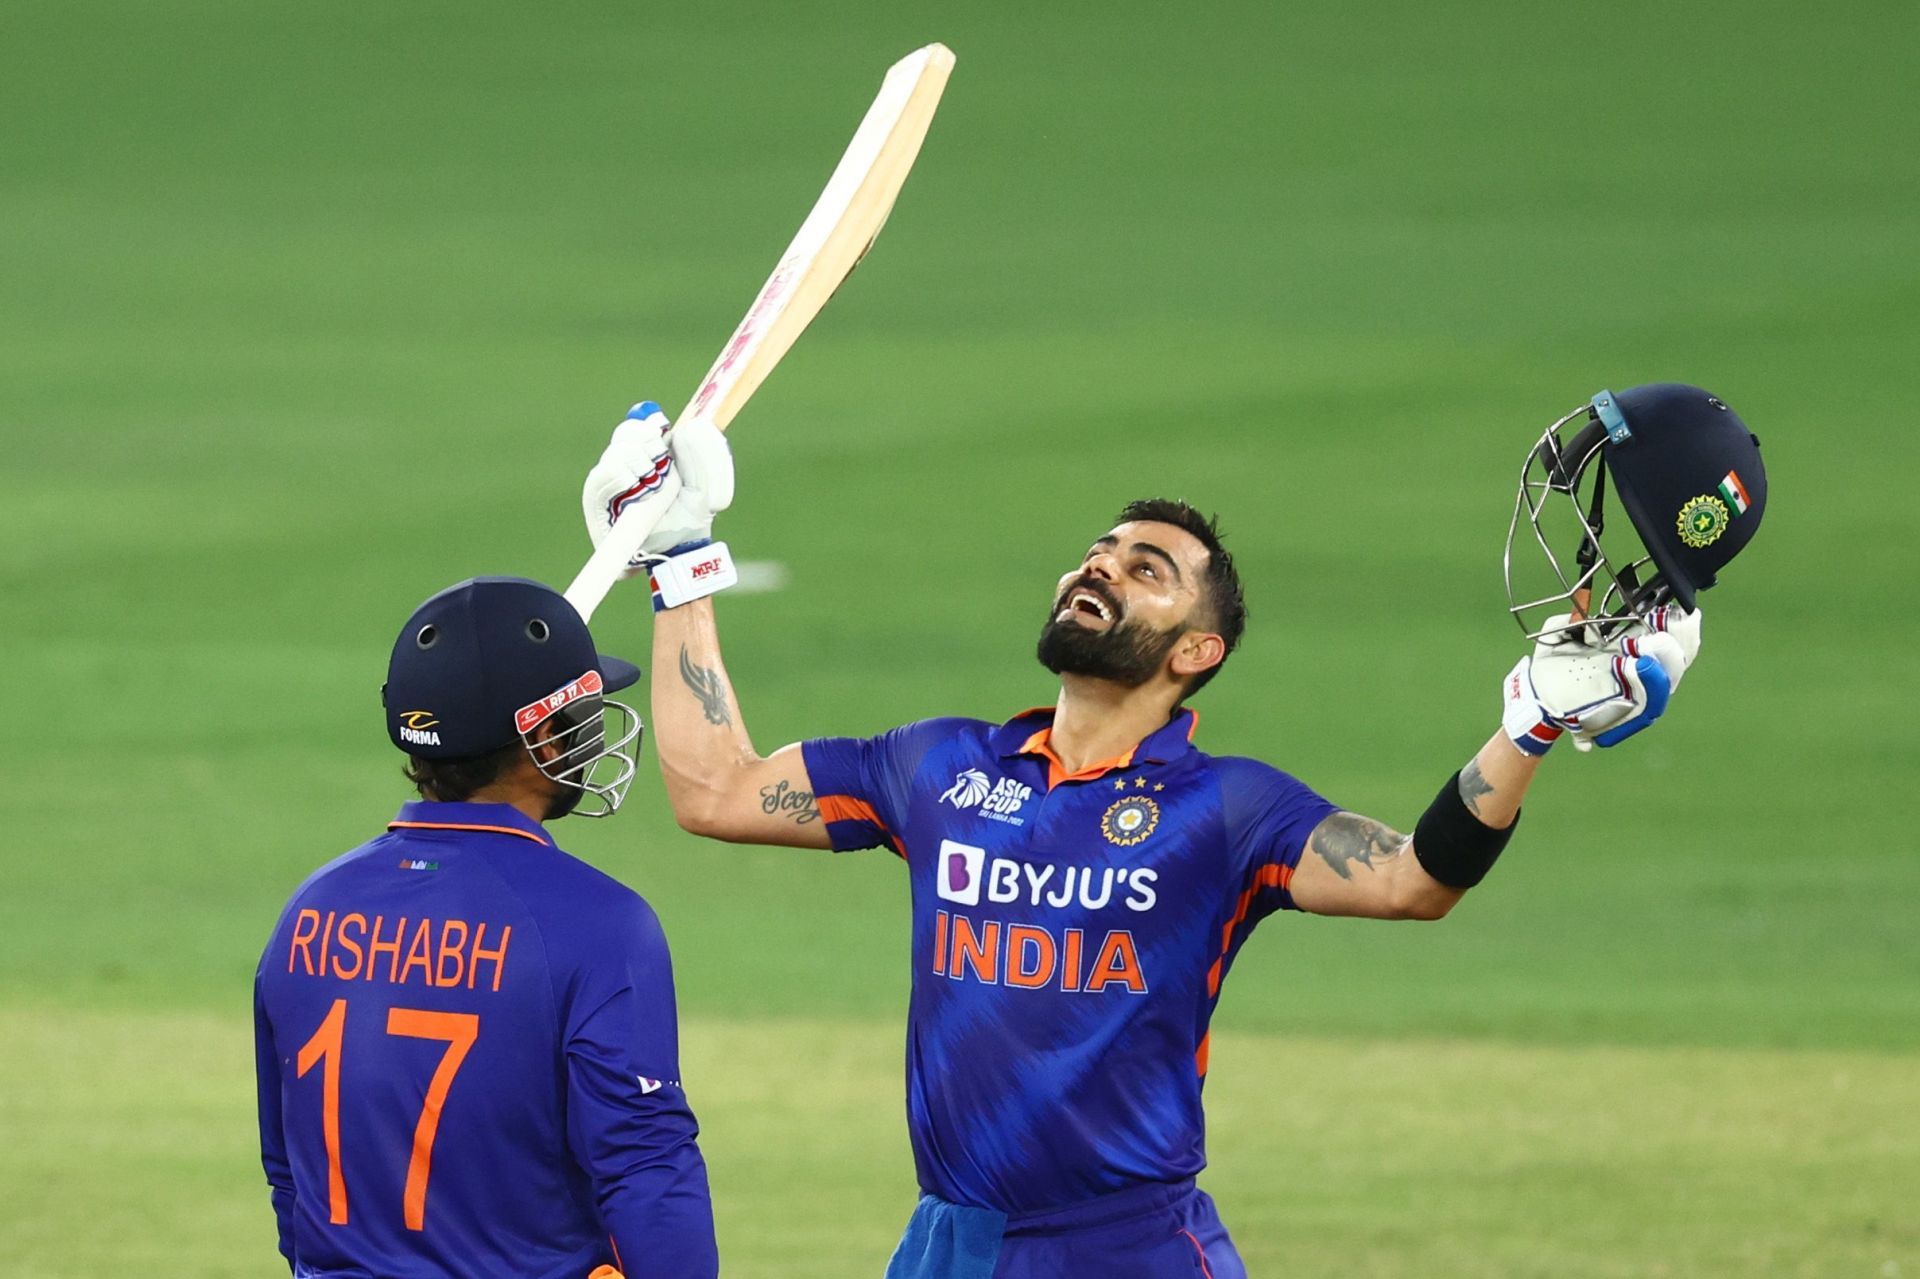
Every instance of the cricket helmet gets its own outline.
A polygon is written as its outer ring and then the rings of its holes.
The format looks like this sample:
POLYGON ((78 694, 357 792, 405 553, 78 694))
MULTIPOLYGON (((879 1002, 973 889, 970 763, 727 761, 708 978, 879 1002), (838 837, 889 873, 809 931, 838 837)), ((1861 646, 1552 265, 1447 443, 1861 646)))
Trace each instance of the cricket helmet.
POLYGON ((455 760, 484 755, 520 741, 544 775, 598 802, 575 810, 586 816, 606 816, 618 808, 633 780, 641 725, 633 709, 605 695, 636 683, 641 671, 629 662, 600 654, 583 619, 563 596, 537 581, 510 577, 480 577, 461 582, 430 597, 413 612, 395 641, 382 694, 390 738, 403 752, 427 760, 455 760))
POLYGON ((1535 441, 1524 466, 1504 558, 1510 609, 1530 637, 1540 638, 1554 626, 1536 627, 1530 613, 1572 614, 1604 636, 1670 602, 1692 612, 1698 592, 1715 585, 1719 571, 1752 540, 1764 513, 1768 487, 1758 439, 1725 402, 1697 386, 1666 382, 1599 394, 1553 424, 1535 441), (1605 538, 1605 498, 1609 480, 1639 542, 1631 547, 1620 530, 1605 538), (1533 556, 1516 557, 1516 545, 1531 535, 1546 559, 1546 577, 1539 577, 1533 556))

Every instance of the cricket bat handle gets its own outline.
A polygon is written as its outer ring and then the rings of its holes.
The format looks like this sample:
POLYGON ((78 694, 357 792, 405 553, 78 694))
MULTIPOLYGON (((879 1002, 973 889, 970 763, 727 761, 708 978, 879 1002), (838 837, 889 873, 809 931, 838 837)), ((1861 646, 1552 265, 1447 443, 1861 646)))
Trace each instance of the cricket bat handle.
POLYGON ((616 523, 564 592, 565 597, 584 621, 588 621, 638 552, 646 534, 644 523, 636 522, 628 530, 616 523))
MULTIPOLYGON (((656 519, 616 520, 598 546, 563 594, 585 622, 590 622, 593 614, 636 556, 640 554, 644 542, 661 521, 656 519)), ((691 405, 683 412, 683 419, 696 412, 691 405)), ((671 506, 671 500, 659 511, 662 517, 671 506)), ((725 422, 717 423, 724 429, 725 422)))

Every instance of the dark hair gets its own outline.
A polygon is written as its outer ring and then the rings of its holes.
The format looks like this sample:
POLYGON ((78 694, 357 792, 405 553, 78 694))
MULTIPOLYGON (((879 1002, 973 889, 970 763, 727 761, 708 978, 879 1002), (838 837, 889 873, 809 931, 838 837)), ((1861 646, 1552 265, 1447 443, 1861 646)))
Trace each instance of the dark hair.
MULTIPOLYGON (((1240 582, 1231 553, 1223 547, 1217 517, 1205 516, 1187 502, 1171 499, 1153 498, 1132 501, 1120 512, 1116 523, 1143 521, 1164 523, 1180 528, 1200 541, 1209 554, 1201 603, 1207 611, 1211 630, 1223 637, 1227 656, 1235 650, 1245 629, 1247 613, 1240 582)), ((1226 662, 1224 655, 1221 662, 1193 677, 1185 693, 1190 696, 1204 686, 1226 662)))
POLYGON ((526 757, 526 748, 518 741, 487 754, 451 760, 436 760, 410 756, 403 772, 423 799, 444 802, 463 802, 475 792, 491 784, 513 767, 517 759, 526 757))

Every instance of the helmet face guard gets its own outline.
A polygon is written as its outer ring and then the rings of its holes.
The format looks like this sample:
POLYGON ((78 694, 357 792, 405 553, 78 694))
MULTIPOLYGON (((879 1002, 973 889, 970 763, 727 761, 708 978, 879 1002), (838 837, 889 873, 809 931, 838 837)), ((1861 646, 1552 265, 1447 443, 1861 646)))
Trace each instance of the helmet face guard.
POLYGON ((1760 522, 1766 498, 1766 476, 1757 439, 1723 401, 1694 386, 1658 383, 1615 394, 1605 391, 1553 423, 1536 440, 1523 467, 1503 560, 1510 610, 1530 639, 1603 641, 1669 602, 1691 612, 1697 592, 1714 585, 1718 571, 1750 541, 1760 522), (1611 495, 1627 518, 1608 529, 1607 506, 1611 495))
POLYGON ((1603 451, 1608 433, 1588 403, 1558 419, 1538 437, 1524 464, 1502 562, 1510 609, 1529 639, 1553 641, 1571 637, 1568 622, 1548 623, 1557 616, 1584 624, 1593 640, 1602 641, 1670 599, 1673 594, 1638 541, 1616 532, 1612 554, 1605 544, 1607 469, 1603 451), (1528 542, 1536 547, 1545 564, 1532 555, 1528 542))
POLYGON ((567 810, 582 817, 606 817, 619 809, 637 773, 636 758, 642 727, 638 714, 626 704, 604 697, 604 681, 598 671, 590 671, 566 686, 516 712, 515 724, 521 739, 540 772, 550 780, 577 792, 567 810))

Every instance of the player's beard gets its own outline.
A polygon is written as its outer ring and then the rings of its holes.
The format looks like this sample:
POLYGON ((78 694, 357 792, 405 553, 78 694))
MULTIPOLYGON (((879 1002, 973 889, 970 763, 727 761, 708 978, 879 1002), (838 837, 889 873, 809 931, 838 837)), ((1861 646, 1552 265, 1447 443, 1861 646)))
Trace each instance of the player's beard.
MULTIPOLYGON (((593 712, 598 710, 598 697, 555 713, 550 721, 551 729, 542 745, 554 750, 578 751, 585 744, 574 740, 574 736, 593 712), (576 715, 576 709, 587 711, 582 715, 576 715)), ((584 788, 547 775, 543 767, 542 772, 554 790, 548 797, 542 821, 555 821, 571 814, 586 793, 584 788)))
MULTIPOLYGON (((1060 620, 1060 610, 1074 590, 1092 587, 1083 580, 1069 587, 1055 604, 1039 637, 1036 656, 1042 665, 1055 674, 1085 676, 1114 682, 1130 688, 1143 686, 1159 672, 1181 633, 1177 630, 1160 631, 1122 616, 1104 630, 1095 630, 1077 622, 1060 620)), ((1116 614, 1120 614, 1119 602, 1108 592, 1096 591, 1116 614)))
POLYGON ((573 812, 585 792, 578 788, 562 784, 558 793, 550 796, 543 816, 543 822, 561 819, 573 812))

